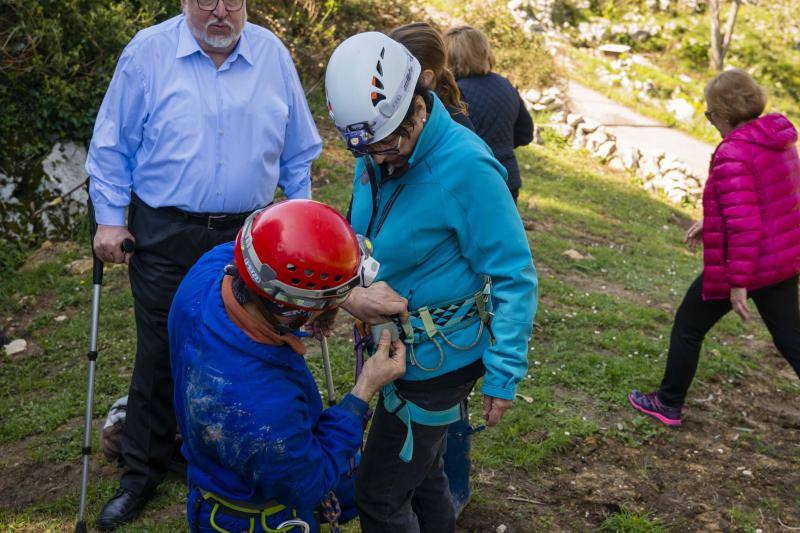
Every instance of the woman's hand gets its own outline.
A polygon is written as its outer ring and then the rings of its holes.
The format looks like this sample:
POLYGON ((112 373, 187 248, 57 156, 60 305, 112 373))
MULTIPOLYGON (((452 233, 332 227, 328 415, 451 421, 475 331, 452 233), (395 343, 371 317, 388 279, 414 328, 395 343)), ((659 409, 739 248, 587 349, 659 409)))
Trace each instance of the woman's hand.
POLYGON ((687 230, 684 238, 684 242, 688 245, 691 250, 694 250, 698 245, 702 243, 703 227, 703 220, 695 223, 687 230))
POLYGON ((486 425, 490 427, 497 425, 505 413, 512 406, 512 401, 484 395, 483 398, 483 417, 486 422, 486 425))
POLYGON ((730 299, 733 310, 741 317, 743 321, 747 321, 749 318, 749 310, 747 304, 747 288, 732 288, 730 299))

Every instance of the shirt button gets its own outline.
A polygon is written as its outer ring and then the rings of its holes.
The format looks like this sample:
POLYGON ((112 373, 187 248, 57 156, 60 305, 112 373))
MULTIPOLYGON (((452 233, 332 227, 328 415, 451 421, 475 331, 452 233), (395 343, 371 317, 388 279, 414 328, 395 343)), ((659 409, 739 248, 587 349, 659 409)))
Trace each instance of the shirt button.
POLYGON ((218 165, 221 166, 223 165, 223 161, 221 159, 219 162, 218 160, 218 165))

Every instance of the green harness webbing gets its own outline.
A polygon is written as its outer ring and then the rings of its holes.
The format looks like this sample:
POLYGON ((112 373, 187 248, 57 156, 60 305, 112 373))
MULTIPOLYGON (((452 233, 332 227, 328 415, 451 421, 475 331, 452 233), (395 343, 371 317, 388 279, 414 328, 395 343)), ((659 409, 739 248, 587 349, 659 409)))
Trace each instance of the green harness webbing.
POLYGON ((466 298, 462 298, 441 304, 437 306, 424 306, 410 313, 407 321, 400 324, 405 336, 404 342, 409 345, 409 356, 411 364, 423 370, 432 372, 437 370, 443 365, 445 354, 439 339, 452 348, 461 351, 471 350, 480 340, 485 327, 490 324, 492 315, 490 311, 491 291, 491 280, 487 277, 482 290, 466 298), (437 364, 432 367, 423 367, 416 358, 415 345, 430 340, 439 351, 439 358, 437 364), (466 328, 478 322, 480 323, 475 339, 470 344, 463 346, 456 345, 447 337, 451 334, 466 328))
POLYGON ((412 422, 423 425, 432 426, 443 426, 451 424, 462 418, 461 403, 442 411, 433 411, 425 409, 400 397, 393 382, 383 387, 384 407, 390 414, 394 414, 406 425, 407 431, 404 444, 399 454, 400 459, 407 463, 411 461, 413 454, 413 443, 412 422))
MULTIPOLYGON (((215 518, 217 513, 221 509, 223 514, 250 519, 249 533, 253 533, 255 526, 255 522, 256 518, 260 518, 260 524, 262 529, 268 533, 284 533, 291 530, 295 527, 307 527, 307 524, 296 524, 294 519, 292 524, 282 528, 273 529, 268 527, 266 521, 268 517, 276 514, 286 509, 286 506, 273 501, 266 504, 264 508, 258 509, 246 506, 241 502, 234 503, 229 500, 224 499, 213 493, 201 489, 200 491, 204 500, 213 505, 209 520, 212 528, 219 533, 231 533, 217 525, 215 518)), ((292 516, 296 519, 296 511, 292 509, 292 516)))

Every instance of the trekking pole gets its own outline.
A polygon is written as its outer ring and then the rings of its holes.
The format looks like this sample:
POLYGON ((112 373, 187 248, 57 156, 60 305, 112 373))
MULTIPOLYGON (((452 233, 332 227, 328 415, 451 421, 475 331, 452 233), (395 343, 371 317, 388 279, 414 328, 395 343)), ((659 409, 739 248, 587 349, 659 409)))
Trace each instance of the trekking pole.
POLYGON ((327 338, 323 337, 320 343, 327 390, 327 397, 328 405, 332 406, 336 404, 330 359, 327 338))
MULTIPOLYGON (((88 364, 88 380, 82 457, 83 461, 82 468, 80 497, 79 514, 75 529, 75 533, 87 533, 85 517, 91 447, 92 412, 94 396, 94 384, 97 353, 97 343, 100 303, 100 295, 103 277, 103 263, 97 256, 94 250, 93 242, 97 227, 93 204, 89 198, 88 205, 90 228, 90 244, 92 248, 93 264, 93 282, 92 313, 90 335, 90 344, 87 356, 88 364)), ((134 251, 134 241, 125 238, 121 246, 123 252, 130 253, 134 251)))

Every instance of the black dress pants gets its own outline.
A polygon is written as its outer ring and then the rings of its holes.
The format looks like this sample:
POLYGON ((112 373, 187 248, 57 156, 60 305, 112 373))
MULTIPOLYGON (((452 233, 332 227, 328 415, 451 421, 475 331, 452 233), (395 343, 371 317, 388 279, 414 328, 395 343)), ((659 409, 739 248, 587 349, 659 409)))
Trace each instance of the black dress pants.
POLYGON ((134 302, 137 336, 136 358, 129 391, 126 419, 122 440, 122 456, 128 468, 121 480, 121 486, 135 493, 151 493, 164 478, 173 454, 176 423, 173 408, 173 383, 171 378, 167 318, 174 294, 187 271, 203 254, 215 246, 235 239, 239 227, 217 230, 183 219, 178 213, 162 209, 153 209, 134 197, 129 210, 128 228, 136 239, 136 249, 129 266, 129 275, 134 302))
MULTIPOLYGON (((443 456, 446 450, 448 426, 428 426, 412 423, 413 441, 413 457, 409 464, 398 458, 406 436, 407 427, 397 416, 386 411, 381 395, 373 417, 362 459, 357 471, 356 497, 361 529, 365 533, 413 533, 417 532, 444 533, 453 532, 455 527, 455 513, 444 468, 443 456)), ((398 382, 398 390, 403 398, 430 410, 442 410, 461 403, 469 394, 475 383, 474 378, 468 382, 444 387, 425 386, 426 382, 404 382, 417 385, 403 389, 402 382, 398 382)))
MULTIPOLYGON (((668 406, 682 406, 696 371, 701 347, 706 333, 733 308, 729 299, 703 301, 702 296, 702 274, 690 286, 677 312, 672 330, 666 370, 659 392, 660 399, 668 406)), ((782 282, 749 292, 748 297, 753 300, 772 337, 777 348, 800 377, 800 309, 798 305, 798 275, 782 282)))

